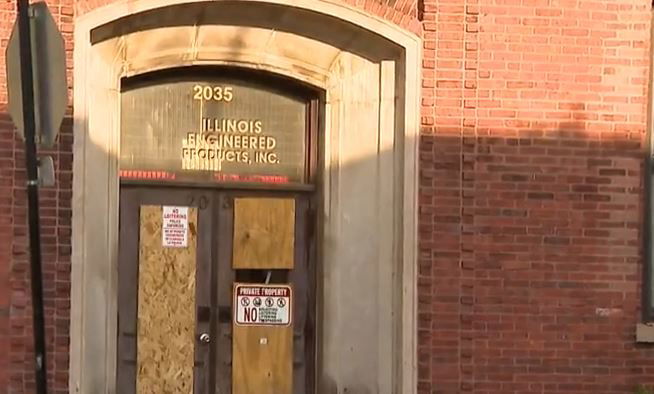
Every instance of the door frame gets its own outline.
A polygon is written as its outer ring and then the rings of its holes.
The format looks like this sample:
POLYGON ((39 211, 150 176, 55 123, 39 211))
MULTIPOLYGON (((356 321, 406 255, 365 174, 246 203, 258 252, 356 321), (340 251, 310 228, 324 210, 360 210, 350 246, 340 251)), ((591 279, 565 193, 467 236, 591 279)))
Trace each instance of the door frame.
MULTIPOLYGON (((294 394, 317 393, 318 355, 319 324, 317 316, 320 308, 318 297, 320 282, 317 276, 321 263, 317 254, 317 238, 319 226, 316 213, 318 198, 315 192, 292 190, 262 190, 242 189, 217 189, 215 201, 217 214, 213 217, 217 220, 216 226, 220 245, 226 246, 217 250, 217 266, 219 270, 224 269, 223 276, 229 283, 228 287, 223 284, 223 298, 229 296, 233 300, 231 284, 237 281, 236 270, 232 269, 234 210, 234 200, 241 197, 256 198, 291 198, 295 199, 294 244, 294 268, 288 271, 288 282, 293 288, 294 296, 293 309, 293 390, 294 394), (300 340, 305 351, 301 354, 295 350, 300 340), (304 325, 301 327, 296 324, 304 314, 304 325), (305 372, 296 374, 296 369, 301 369, 305 372), (304 296, 304 306, 300 301, 304 296)), ((228 361, 223 358, 217 362, 216 377, 219 373, 219 363, 228 361)), ((216 380, 215 388, 223 390, 227 387, 220 387, 216 380)), ((231 335, 230 334, 228 347, 231 354, 231 335)), ((225 380, 231 382, 231 373, 225 380)), ((223 340, 222 331, 218 337, 223 340)), ((225 351, 219 357, 227 355, 225 351)), ((232 392, 228 390, 220 392, 232 392)))
POLYGON ((316 389, 318 325, 316 319, 318 304, 316 299, 318 262, 316 254, 316 237, 318 226, 315 219, 316 199, 315 193, 290 190, 231 189, 198 187, 192 188, 167 184, 155 185, 140 185, 128 184, 121 186, 120 203, 118 283, 119 290, 117 294, 118 313, 116 387, 121 393, 134 394, 136 378, 138 281, 140 214, 140 207, 144 205, 177 205, 197 208, 198 229, 196 263, 196 311, 203 307, 210 307, 210 319, 202 324, 196 315, 194 381, 203 381, 202 387, 193 386, 195 394, 231 393, 232 375, 232 321, 234 311, 232 285, 236 281, 235 272, 232 268, 234 199, 242 197, 258 198, 263 197, 293 198, 295 202, 294 268, 288 272, 288 283, 293 286, 296 301, 304 297, 304 305, 294 302, 293 368, 294 374, 294 394, 314 393, 316 389), (199 335, 207 331, 211 338, 211 345, 198 344, 199 335), (303 356, 294 351, 297 340, 303 341, 303 356), (296 326, 294 321, 304 313, 305 317, 303 327, 296 326), (128 360, 121 359, 125 354, 130 352, 134 355, 128 360), (302 374, 295 374, 296 366, 302 370, 302 374), (229 309, 229 321, 224 315, 229 309), (203 363, 206 368, 196 368, 203 363), (299 290, 304 285, 304 291, 299 290))
MULTIPOLYGON (((420 126, 421 39, 417 34, 344 3, 321 0, 267 0, 260 2, 208 2, 197 0, 138 0, 114 2, 75 18, 74 73, 74 105, 75 109, 73 159, 71 310, 69 387, 74 393, 115 393, 116 279, 119 183, 118 176, 120 100, 120 78, 158 69, 195 64, 225 64, 266 70, 310 83, 325 90, 328 110, 321 135, 329 136, 321 150, 321 169, 327 175, 319 193, 326 198, 318 216, 323 224, 319 256, 327 262, 353 258, 348 248, 364 247, 382 287, 368 287, 386 302, 356 306, 326 288, 324 305, 353 314, 368 308, 376 313, 366 336, 358 332, 351 343, 337 343, 344 329, 334 326, 326 327, 322 338, 330 338, 333 354, 321 361, 333 385, 361 387, 378 390, 381 394, 417 392, 417 369, 418 145, 420 126), (151 24, 146 31, 123 35, 118 25, 146 26, 137 23, 140 16, 156 17, 168 13, 173 6, 207 5, 207 9, 227 13, 230 6, 239 31, 284 31, 277 36, 289 45, 300 42, 308 49, 291 52, 299 58, 270 56, 261 50, 261 41, 238 41, 231 52, 201 42, 196 45, 172 37, 197 37, 203 23, 174 27, 151 24), (360 142, 377 141, 379 149, 366 152, 368 161, 377 164, 361 182, 357 174, 342 166, 361 156, 347 132, 358 129, 362 117, 377 116, 360 142), (359 225, 374 216, 377 234, 373 237, 341 236, 343 225, 359 225), (253 11, 263 5, 282 11, 285 17, 271 20, 274 26, 254 26, 253 11), (348 109, 356 107, 360 86, 379 86, 379 97, 370 97, 370 107, 344 116, 348 109), (336 357, 345 346, 355 346, 363 353, 376 354, 373 360, 343 359, 336 357), (320 68, 316 54, 323 50, 334 50, 333 68, 320 68), (90 40, 98 28, 115 24, 114 34, 102 42, 90 40), (359 182, 375 193, 360 198, 343 192, 359 182), (326 244, 338 248, 338 253, 324 254, 326 244), (147 34, 153 45, 138 47, 147 34), (338 24, 339 30, 320 29, 327 24, 338 24), (126 48, 140 47, 126 58, 126 48)), ((348 278, 341 265, 329 275, 348 278)), ((220 25, 205 26, 217 30, 220 25)))
POLYGON ((211 345, 203 345, 199 343, 199 336, 205 332, 212 333, 213 321, 213 313, 210 320, 201 319, 196 315, 201 308, 211 307, 211 289, 213 285, 212 243, 211 239, 214 213, 210 198, 203 206, 201 197, 205 197, 206 191, 195 189, 164 188, 147 188, 121 188, 119 235, 118 285, 117 300, 118 308, 116 386, 121 393, 130 394, 135 393, 137 372, 137 345, 138 299, 140 234, 140 207, 146 205, 157 205, 162 206, 171 205, 195 207, 197 211, 196 280, 195 309, 196 309, 194 340, 194 393, 199 394, 209 392, 212 373, 210 371, 212 350, 211 345), (198 387, 195 382, 203 382, 198 387))

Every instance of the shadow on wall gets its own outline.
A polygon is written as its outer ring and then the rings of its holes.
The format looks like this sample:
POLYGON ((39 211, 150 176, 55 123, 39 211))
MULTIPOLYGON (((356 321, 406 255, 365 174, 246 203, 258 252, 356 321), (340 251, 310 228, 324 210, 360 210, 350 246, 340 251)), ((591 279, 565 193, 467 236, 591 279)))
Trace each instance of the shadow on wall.
MULTIPOLYGON (((56 173, 56 185, 39 189, 43 286, 47 344, 48 387, 56 393, 68 393, 68 380, 67 373, 69 366, 71 242, 72 156, 73 135, 72 130, 72 117, 69 112, 63 122, 57 144, 50 150, 38 152, 53 157, 56 173)), ((0 379, 0 387, 8 388, 8 393, 26 393, 34 390, 32 319, 30 284, 29 251, 25 164, 23 140, 18 136, 9 115, 5 112, 0 115, 0 133, 10 135, 13 141, 11 162, 3 160, 2 172, 8 171, 11 175, 11 198, 8 206, 11 217, 11 233, 4 241, 11 249, 11 255, 6 260, 0 254, 0 282, 8 282, 8 301, 10 306, 8 316, 8 331, 0 340, 7 339, 6 351, 0 352, 0 365, 6 365, 8 380, 5 385, 0 379)))
POLYGON ((651 362, 654 347, 635 343, 636 324, 640 322, 642 270, 643 182, 643 130, 615 132, 585 128, 584 113, 576 112, 569 118, 581 121, 560 122, 557 130, 497 130, 481 128, 420 136, 420 160, 419 365, 420 393, 438 390, 457 392, 463 385, 479 393, 514 392, 581 392, 632 393, 638 384, 654 384, 651 362), (439 382, 439 387, 429 387, 429 381, 439 382))
MULTIPOLYGON (((654 348, 634 343, 635 326, 639 319, 642 260, 641 233, 643 212, 642 193, 643 133, 610 133, 584 129, 584 122, 562 122, 556 130, 497 131, 489 129, 439 131, 435 134, 422 133, 420 143, 418 324, 419 392, 456 391, 470 380, 476 392, 582 392, 631 393, 637 384, 654 384, 651 362, 654 348), (438 387, 429 386, 431 379, 439 383, 438 387)), ((67 392, 68 351, 70 316, 70 209, 72 181, 72 120, 68 117, 54 154, 57 171, 57 186, 41 191, 48 358, 51 385, 59 392, 67 392)), ((23 158, 20 151, 14 153, 11 295, 9 352, 2 354, 9 359, 10 392, 27 392, 32 385, 29 284, 23 158)), ((349 284, 375 286, 378 278, 366 275, 374 248, 362 246, 359 260, 338 262, 351 265, 353 276, 342 280, 343 289, 349 284)), ((351 185, 377 171, 378 161, 362 158, 326 176, 348 178, 351 185)), ((368 394, 376 391, 352 377, 338 382, 332 377, 322 376, 319 380, 326 393, 368 394)), ((359 319, 378 319, 368 300, 351 301, 359 319)), ((345 231, 366 233, 375 228, 368 223, 348 223, 346 218, 336 218, 345 231)), ((354 351, 341 355, 361 365, 375 356, 354 351)), ((372 190, 340 189, 341 198, 352 198, 372 190)), ((349 316, 321 316, 338 321, 349 316)), ((374 210, 370 208, 370 223, 375 223, 374 210)))

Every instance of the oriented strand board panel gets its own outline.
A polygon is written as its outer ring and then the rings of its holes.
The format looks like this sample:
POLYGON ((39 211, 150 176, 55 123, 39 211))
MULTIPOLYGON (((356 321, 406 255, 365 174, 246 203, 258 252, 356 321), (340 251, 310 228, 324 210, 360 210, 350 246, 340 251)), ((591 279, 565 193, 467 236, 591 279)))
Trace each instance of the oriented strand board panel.
POLYGON ((233 334, 233 345, 232 394, 292 394, 292 326, 284 327, 249 326, 239 326, 234 323, 233 334))
POLYGON ((294 264, 294 250, 295 200, 291 198, 236 198, 234 207, 233 268, 238 269, 292 269, 294 264))
POLYGON ((195 208, 188 208, 188 243, 186 248, 162 247, 162 206, 141 206, 140 217, 137 343, 137 394, 193 393, 195 331, 196 245, 197 213, 195 208))

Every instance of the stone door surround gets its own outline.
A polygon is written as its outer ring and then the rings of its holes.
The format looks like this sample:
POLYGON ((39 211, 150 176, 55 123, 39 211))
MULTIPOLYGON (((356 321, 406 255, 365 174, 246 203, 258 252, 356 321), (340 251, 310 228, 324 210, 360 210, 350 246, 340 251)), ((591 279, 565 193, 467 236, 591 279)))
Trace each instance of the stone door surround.
POLYGON ((89 394, 115 393, 119 182, 118 171, 121 78, 163 69, 196 65, 228 65, 268 71, 301 81, 322 89, 325 94, 325 112, 321 132, 323 210, 319 216, 321 227, 318 316, 319 330, 318 384, 320 393, 415 393, 417 389, 416 366, 416 305, 418 153, 421 40, 395 25, 343 4, 318 0, 217 1, 136 0, 115 2, 79 17, 75 23, 74 76, 74 158, 70 392, 89 394))

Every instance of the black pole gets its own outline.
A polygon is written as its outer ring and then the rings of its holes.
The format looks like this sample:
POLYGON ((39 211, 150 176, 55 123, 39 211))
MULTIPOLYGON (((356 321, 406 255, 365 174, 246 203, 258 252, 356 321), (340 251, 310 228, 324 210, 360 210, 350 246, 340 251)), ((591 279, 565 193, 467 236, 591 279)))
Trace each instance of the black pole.
POLYGON ((29 0, 17 0, 18 24, 20 52, 20 66, 25 144, 25 156, 26 160, 30 256, 33 327, 36 390, 36 394, 47 394, 47 388, 46 354, 41 262, 39 209, 38 192, 38 177, 35 135, 35 112, 31 42, 29 7, 29 0))
MULTIPOLYGON (((649 77, 649 82, 648 119, 646 133, 645 159, 644 163, 645 180, 644 178, 645 212, 643 237, 645 260, 643 265, 644 273, 642 295, 643 302, 642 311, 642 318, 645 323, 650 323, 654 322, 654 247, 651 242, 654 238, 654 218, 652 218, 654 211, 654 192, 652 188, 654 184, 652 177, 654 176, 654 139, 653 135, 654 121, 654 107, 653 103, 654 93, 654 64, 650 64, 649 77)), ((650 30, 650 38, 654 40, 654 25, 650 30)), ((651 11, 651 20, 654 21, 654 11, 651 11)), ((650 60, 654 50, 650 48, 650 60)))

